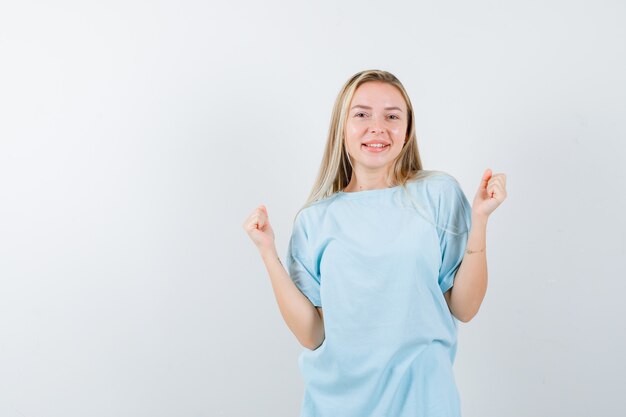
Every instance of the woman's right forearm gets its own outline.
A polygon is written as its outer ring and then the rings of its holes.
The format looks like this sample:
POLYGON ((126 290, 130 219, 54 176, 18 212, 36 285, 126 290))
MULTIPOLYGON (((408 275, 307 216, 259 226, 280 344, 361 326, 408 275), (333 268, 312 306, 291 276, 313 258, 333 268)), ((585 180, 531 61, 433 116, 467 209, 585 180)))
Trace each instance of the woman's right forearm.
POLYGON ((272 250, 262 251, 261 255, 271 280, 273 289, 279 308, 284 320, 289 328, 296 337, 302 346, 312 350, 316 349, 324 339, 324 328, 323 321, 314 305, 310 301, 297 287, 280 261, 276 251, 273 247, 272 250))

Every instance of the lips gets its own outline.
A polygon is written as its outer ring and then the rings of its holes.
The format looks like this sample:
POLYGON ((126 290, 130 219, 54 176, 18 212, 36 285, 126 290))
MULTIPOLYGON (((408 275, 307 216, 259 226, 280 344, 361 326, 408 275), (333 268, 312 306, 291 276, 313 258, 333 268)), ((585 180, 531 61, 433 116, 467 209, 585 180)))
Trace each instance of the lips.
MULTIPOLYGON (((385 146, 380 147, 366 146, 368 145, 364 144, 362 146, 363 149, 364 147, 365 151, 372 152, 376 153, 385 151, 386 150, 391 146, 387 144, 383 145, 385 146)), ((379 143, 381 142, 377 142, 375 143, 379 143)))
POLYGON ((374 144, 378 144, 389 145, 389 142, 388 142, 381 140, 371 140, 373 141, 369 141, 363 142, 363 145, 374 144))

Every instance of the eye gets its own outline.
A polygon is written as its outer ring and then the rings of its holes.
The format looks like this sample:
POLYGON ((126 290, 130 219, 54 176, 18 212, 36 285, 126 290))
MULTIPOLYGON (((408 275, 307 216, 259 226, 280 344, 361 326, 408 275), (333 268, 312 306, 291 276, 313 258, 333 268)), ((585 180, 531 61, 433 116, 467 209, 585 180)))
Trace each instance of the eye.
POLYGON ((396 119, 394 120, 399 120, 399 117, 396 115, 390 115, 390 117, 394 117, 396 119))
POLYGON ((357 115, 364 114, 363 112, 362 112, 360 112, 354 115, 357 117, 359 116, 357 115))

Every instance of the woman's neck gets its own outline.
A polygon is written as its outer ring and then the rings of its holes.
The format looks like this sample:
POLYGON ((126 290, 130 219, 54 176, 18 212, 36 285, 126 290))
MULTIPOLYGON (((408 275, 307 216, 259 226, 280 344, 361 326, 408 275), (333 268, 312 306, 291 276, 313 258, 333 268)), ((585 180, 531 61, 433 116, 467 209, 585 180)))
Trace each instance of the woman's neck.
POLYGON ((390 179, 372 178, 368 179, 366 178, 358 182, 354 175, 349 184, 344 188, 343 192, 352 192, 370 190, 389 188, 395 186, 394 182, 390 179))

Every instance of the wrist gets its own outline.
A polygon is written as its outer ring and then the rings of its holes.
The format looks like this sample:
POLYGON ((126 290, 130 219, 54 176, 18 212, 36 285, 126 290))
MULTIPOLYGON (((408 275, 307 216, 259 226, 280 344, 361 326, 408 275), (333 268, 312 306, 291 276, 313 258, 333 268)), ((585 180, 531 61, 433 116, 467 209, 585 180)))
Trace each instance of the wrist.
POLYGON ((259 247, 259 252, 263 260, 273 259, 278 258, 278 254, 275 247, 271 246, 272 247, 260 248, 259 247))
POLYGON ((479 225, 484 225, 486 226, 488 219, 488 215, 480 214, 476 213, 472 213, 471 217, 472 225, 481 226, 479 225))

